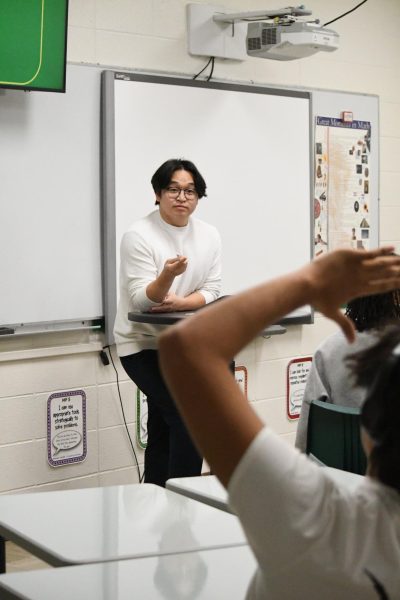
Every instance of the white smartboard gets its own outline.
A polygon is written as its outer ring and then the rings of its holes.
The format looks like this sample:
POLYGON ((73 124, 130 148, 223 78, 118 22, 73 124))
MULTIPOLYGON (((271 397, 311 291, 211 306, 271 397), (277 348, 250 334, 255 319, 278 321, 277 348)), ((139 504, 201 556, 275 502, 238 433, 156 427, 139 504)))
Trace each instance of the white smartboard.
POLYGON ((100 201, 99 163, 100 159, 100 83, 101 73, 98 69, 67 65, 66 94, 12 90, 0 90, 0 149, 2 176, 0 199, 1 209, 0 264, 1 297, 0 304, 0 325, 21 325, 78 321, 98 318, 103 315, 101 278, 100 201))
MULTIPOLYGON (((166 159, 182 157, 193 161, 206 179, 208 196, 200 200, 195 216, 217 226, 222 238, 223 256, 223 294, 232 294, 264 280, 292 270, 309 261, 311 254, 310 142, 310 93, 222 83, 204 83, 187 80, 106 72, 103 81, 105 130, 105 239, 106 331, 110 342, 116 306, 119 247, 122 236, 132 222, 154 210, 154 195, 150 182, 152 174, 166 159)), ((294 317, 308 323, 311 319, 311 308, 306 307, 294 317)))

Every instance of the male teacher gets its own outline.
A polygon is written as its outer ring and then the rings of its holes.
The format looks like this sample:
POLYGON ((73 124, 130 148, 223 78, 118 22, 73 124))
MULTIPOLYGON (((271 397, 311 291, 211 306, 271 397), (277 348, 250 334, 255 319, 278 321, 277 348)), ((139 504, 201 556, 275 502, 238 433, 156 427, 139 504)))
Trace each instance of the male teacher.
POLYGON ((188 160, 170 159, 161 165, 154 174, 151 181, 155 193, 157 209, 133 224, 122 238, 120 262, 120 297, 114 329, 114 335, 120 360, 127 374, 147 397, 148 407, 148 439, 145 454, 145 482, 164 486, 167 479, 174 477, 194 476, 201 474, 202 458, 198 453, 176 409, 159 369, 157 345, 158 337, 165 326, 128 321, 128 311, 151 312, 165 312, 186 311, 196 309, 214 300, 219 296, 221 285, 221 240, 216 228, 192 216, 200 198, 206 195, 206 183, 194 164, 188 160))

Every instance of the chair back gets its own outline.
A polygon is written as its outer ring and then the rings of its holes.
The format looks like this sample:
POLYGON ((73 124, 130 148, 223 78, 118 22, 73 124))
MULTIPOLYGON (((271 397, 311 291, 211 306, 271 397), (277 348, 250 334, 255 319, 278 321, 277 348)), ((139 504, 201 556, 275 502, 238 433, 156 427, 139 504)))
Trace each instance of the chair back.
POLYGON ((328 402, 323 398, 311 402, 308 423, 306 453, 313 456, 320 462, 327 466, 359 474, 365 476, 367 460, 361 443, 360 432, 360 409, 335 405, 328 402))

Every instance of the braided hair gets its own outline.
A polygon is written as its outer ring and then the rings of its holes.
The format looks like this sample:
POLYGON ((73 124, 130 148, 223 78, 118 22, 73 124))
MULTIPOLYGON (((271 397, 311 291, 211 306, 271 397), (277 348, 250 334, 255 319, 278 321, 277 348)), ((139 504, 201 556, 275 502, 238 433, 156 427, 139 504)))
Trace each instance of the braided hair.
POLYGON ((347 305, 345 313, 354 323, 357 331, 361 332, 366 330, 375 329, 379 329, 391 321, 400 320, 400 288, 389 292, 361 297, 351 300, 347 305))
POLYGON ((362 408, 361 417, 361 423, 373 442, 373 448, 369 456, 370 472, 378 480, 400 492, 400 328, 400 324, 392 324, 384 329, 377 344, 349 357, 347 361, 355 376, 357 385, 368 388, 367 396, 362 408))

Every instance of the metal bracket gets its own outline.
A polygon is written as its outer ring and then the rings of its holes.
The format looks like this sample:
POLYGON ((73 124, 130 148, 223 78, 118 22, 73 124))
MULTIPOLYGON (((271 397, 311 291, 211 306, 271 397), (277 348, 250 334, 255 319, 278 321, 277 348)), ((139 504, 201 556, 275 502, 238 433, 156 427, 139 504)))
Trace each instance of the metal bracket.
POLYGON ((243 60, 247 59, 246 44, 247 24, 233 21, 225 22, 216 22, 214 16, 220 14, 224 15, 225 8, 220 5, 208 5, 191 3, 187 5, 187 22, 188 52, 192 55, 203 56, 239 60, 243 60))

